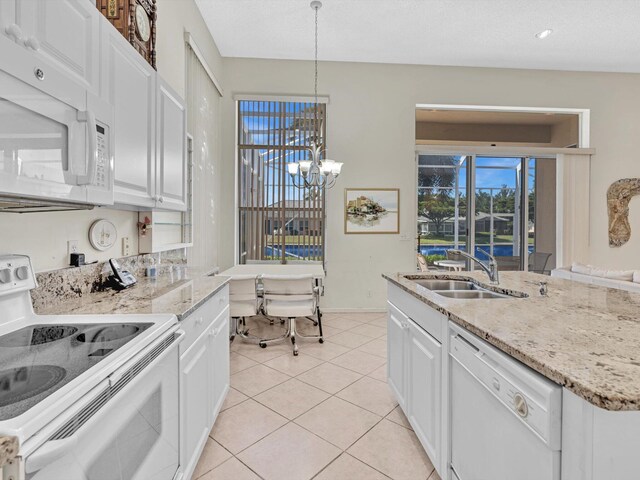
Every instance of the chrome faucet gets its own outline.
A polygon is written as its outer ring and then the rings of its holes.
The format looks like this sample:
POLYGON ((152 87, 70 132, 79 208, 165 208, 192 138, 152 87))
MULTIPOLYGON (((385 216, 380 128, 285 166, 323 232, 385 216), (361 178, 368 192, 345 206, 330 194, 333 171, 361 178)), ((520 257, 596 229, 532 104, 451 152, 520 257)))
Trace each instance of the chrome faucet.
POLYGON ((447 250, 447 253, 456 256, 462 256, 474 261, 485 271, 489 277, 491 283, 495 285, 499 284, 499 278, 498 265, 497 261, 494 256, 483 250, 479 248, 477 249, 489 257, 489 264, 488 268, 487 265, 477 258, 461 250, 457 249, 451 249, 447 250))

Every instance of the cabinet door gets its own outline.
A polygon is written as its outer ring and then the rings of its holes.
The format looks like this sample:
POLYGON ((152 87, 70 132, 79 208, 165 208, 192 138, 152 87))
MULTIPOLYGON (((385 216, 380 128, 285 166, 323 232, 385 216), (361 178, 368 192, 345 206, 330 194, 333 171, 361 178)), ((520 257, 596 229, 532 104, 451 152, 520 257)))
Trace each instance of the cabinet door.
POLYGON ((218 317, 214 323, 213 330, 213 334, 210 349, 211 364, 213 369, 210 407, 211 405, 209 424, 212 427, 215 421, 228 392, 230 381, 230 367, 229 362, 230 358, 229 347, 229 311, 227 307, 218 317))
POLYGON ((440 459, 441 424, 441 405, 442 383, 441 373, 442 355, 442 346, 438 341, 411 321, 409 321, 408 372, 408 418, 422 444, 434 465, 439 465, 440 459))
POLYGON ((402 409, 406 411, 407 374, 406 369, 406 350, 408 322, 408 318, 392 304, 388 302, 388 330, 387 334, 388 342, 388 382, 397 399, 402 409))
POLYGON ((7 36, 16 42, 17 39, 15 35, 21 33, 21 28, 17 23, 17 13, 19 9, 19 3, 23 0, 0 0, 0 33, 7 36))
POLYGON ((26 48, 36 51, 58 66, 72 78, 93 93, 97 95, 99 84, 100 34, 100 13, 95 7, 95 2, 84 0, 8 0, 16 5, 18 23, 23 33, 22 43, 26 48))
POLYGON ((155 206, 155 120, 156 104, 155 91, 156 73, 151 67, 132 47, 113 26, 106 22, 103 26, 108 47, 105 57, 109 77, 105 89, 109 103, 114 106, 114 122, 115 142, 114 151, 115 173, 114 188, 115 202, 125 205, 151 208, 155 206))
POLYGON ((180 423, 181 465, 183 466, 186 478, 190 478, 206 441, 210 429, 209 418, 209 395, 211 372, 211 365, 209 353, 210 339, 209 332, 207 329, 180 358, 180 423))
POLYGON ((157 101, 157 168, 156 191, 159 208, 174 210, 186 210, 187 179, 186 148, 186 109, 184 101, 158 76, 157 101))

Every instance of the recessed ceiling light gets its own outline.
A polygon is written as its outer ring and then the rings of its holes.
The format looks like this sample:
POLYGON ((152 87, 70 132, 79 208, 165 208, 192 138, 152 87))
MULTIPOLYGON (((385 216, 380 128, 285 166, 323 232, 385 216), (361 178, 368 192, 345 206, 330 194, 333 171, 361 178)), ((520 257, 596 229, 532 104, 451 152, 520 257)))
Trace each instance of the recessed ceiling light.
POLYGON ((553 30, 551 29, 546 29, 542 31, 535 34, 535 37, 539 39, 544 39, 551 35, 553 32, 553 30))

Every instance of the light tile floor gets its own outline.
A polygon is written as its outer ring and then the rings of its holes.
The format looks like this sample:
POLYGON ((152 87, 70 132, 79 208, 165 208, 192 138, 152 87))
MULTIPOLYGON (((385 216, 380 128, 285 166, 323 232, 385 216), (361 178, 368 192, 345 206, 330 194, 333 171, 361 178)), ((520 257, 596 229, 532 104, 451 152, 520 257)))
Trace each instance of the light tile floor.
MULTIPOLYGON (((315 340, 300 340, 300 356, 293 357, 290 343, 275 344, 263 349, 237 339, 231 346, 231 389, 197 466, 193 479, 212 480, 441 480, 386 384, 386 314, 324 314, 323 321, 325 344, 320 344, 315 340)), ((280 325, 270 326, 265 319, 249 321, 249 328, 266 336, 277 336, 283 331, 280 325)), ((305 333, 316 333, 312 323, 298 320, 298 329, 305 333)))

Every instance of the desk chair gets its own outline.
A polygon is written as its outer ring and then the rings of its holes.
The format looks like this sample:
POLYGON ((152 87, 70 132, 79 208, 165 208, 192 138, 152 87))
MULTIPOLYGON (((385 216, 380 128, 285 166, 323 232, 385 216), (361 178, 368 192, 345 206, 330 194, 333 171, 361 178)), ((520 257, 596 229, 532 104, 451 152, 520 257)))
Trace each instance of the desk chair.
POLYGON ((316 338, 323 344, 321 313, 318 303, 319 297, 319 288, 315 287, 313 275, 264 275, 262 279, 263 291, 263 312, 268 316, 288 319, 287 332, 282 336, 275 339, 261 340, 259 344, 264 349, 268 344, 290 338, 293 346, 293 355, 298 356, 297 338, 316 338), (296 318, 313 316, 316 315, 319 329, 319 335, 303 335, 296 332, 296 318))
POLYGON ((536 251, 529 254, 528 261, 528 271, 543 274, 549 275, 551 273, 547 266, 551 253, 541 252, 536 251))
POLYGON ((230 316, 232 320, 232 326, 230 336, 230 341, 234 341, 236 334, 243 338, 257 342, 259 338, 248 335, 246 327, 246 317, 256 316, 260 312, 261 302, 258 296, 257 279, 256 275, 233 276, 229 283, 229 300, 230 316), (239 328, 242 324, 242 329, 239 328))

